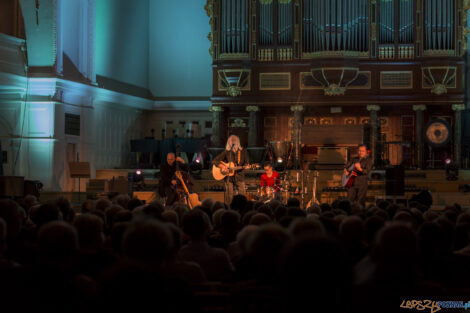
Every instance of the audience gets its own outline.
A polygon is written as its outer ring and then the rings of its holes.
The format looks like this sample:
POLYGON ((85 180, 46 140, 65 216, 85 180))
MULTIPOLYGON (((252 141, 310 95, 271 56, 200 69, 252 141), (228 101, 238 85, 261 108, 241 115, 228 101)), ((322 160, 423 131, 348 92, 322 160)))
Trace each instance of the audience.
POLYGON ((215 281, 225 280, 229 278, 234 269, 227 252, 225 250, 218 248, 210 247, 207 241, 207 236, 211 229, 209 218, 203 211, 196 207, 195 209, 185 215, 183 219, 183 232, 189 236, 189 243, 181 248, 178 254, 178 259, 181 261, 191 261, 200 265, 204 272, 208 280, 215 281))
POLYGON ((37 198, 29 196, 17 202, 6 199, 0 200, 0 290, 2 311, 29 312, 46 310, 50 312, 143 311, 154 305, 157 312, 201 312, 201 301, 208 301, 221 312, 286 312, 307 311, 330 312, 356 312, 399 311, 402 300, 445 299, 466 300, 457 296, 467 296, 470 268, 470 211, 456 204, 440 210, 431 210, 428 203, 412 202, 408 207, 381 200, 367 208, 343 199, 302 209, 297 198, 290 198, 286 205, 276 200, 266 203, 251 201, 240 195, 235 196, 229 206, 221 202, 208 199, 192 210, 179 202, 168 208, 157 202, 147 204, 126 195, 118 195, 112 202, 106 199, 88 200, 75 207, 64 197, 51 202, 38 203, 37 198), (225 305, 204 295, 218 289, 225 305))

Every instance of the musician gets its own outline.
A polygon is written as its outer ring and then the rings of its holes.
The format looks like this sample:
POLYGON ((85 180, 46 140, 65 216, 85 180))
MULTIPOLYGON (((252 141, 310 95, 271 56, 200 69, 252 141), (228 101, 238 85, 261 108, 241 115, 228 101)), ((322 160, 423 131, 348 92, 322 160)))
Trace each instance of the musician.
POLYGON ((273 169, 272 164, 268 161, 264 163, 264 169, 265 173, 262 174, 260 180, 260 186, 263 187, 269 187, 273 188, 277 199, 280 198, 280 188, 279 190, 280 181, 279 174, 275 171, 273 169))
MULTIPOLYGON (((224 172, 227 172, 229 170, 222 162, 228 163, 233 162, 235 166, 245 166, 249 165, 249 157, 246 149, 243 149, 241 146, 239 137, 235 135, 230 135, 227 141, 225 150, 213 159, 213 164, 218 167, 224 172)), ((224 200, 226 204, 230 204, 232 200, 235 190, 237 190, 239 194, 246 195, 245 188, 245 183, 243 169, 235 171, 235 175, 231 176, 227 176, 224 178, 225 184, 225 191, 224 200)))
POLYGON ((162 197, 166 197, 166 205, 172 205, 174 202, 179 201, 179 196, 177 191, 178 181, 175 175, 178 166, 180 171, 187 171, 187 166, 184 160, 180 156, 176 157, 174 153, 167 153, 167 161, 161 165, 160 170, 160 176, 159 193, 162 197))
POLYGON ((363 206, 365 206, 368 183, 368 179, 370 171, 372 167, 372 160, 368 154, 366 145, 361 144, 358 148, 358 157, 351 159, 345 167, 344 172, 348 175, 352 174, 354 176, 354 180, 353 184, 349 187, 348 192, 348 198, 351 203, 356 201, 363 206))

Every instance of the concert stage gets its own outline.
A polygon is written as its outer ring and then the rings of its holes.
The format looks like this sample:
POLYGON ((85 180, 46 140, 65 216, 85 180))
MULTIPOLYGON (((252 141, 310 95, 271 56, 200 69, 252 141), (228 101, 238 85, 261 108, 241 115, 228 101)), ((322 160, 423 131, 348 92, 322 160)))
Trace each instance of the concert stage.
MULTIPOLYGON (((464 206, 470 206, 470 170, 460 170, 457 181, 446 181, 446 170, 406 170, 404 177, 404 196, 388 195, 384 170, 373 170, 367 196, 367 204, 371 203, 380 198, 386 198, 400 202, 410 198, 422 190, 429 190, 433 198, 433 205, 437 207, 458 203, 464 206)), ((82 202, 88 198, 102 197, 114 192, 136 191, 136 184, 128 178, 134 176, 136 169, 97 169, 96 174, 96 179, 87 180, 87 190, 79 195, 77 192, 41 192, 41 201, 54 198, 60 195, 65 196, 75 203, 82 202)), ((282 193, 283 201, 292 196, 297 197, 305 205, 311 200, 314 182, 314 171, 288 170, 280 173, 285 175, 288 187, 282 193)), ((331 202, 336 199, 346 197, 346 190, 341 187, 341 180, 342 170, 319 169, 316 189, 318 202, 331 202)), ((208 197, 218 200, 223 200, 223 181, 213 180, 210 170, 203 170, 199 178, 194 180, 193 190, 199 194, 201 199, 208 197)), ((144 187, 138 186, 138 197, 148 201, 151 197, 152 192, 157 188, 159 171, 154 169, 143 169, 142 174, 145 183, 144 187)), ((261 170, 246 171, 247 197, 256 200, 261 170)))

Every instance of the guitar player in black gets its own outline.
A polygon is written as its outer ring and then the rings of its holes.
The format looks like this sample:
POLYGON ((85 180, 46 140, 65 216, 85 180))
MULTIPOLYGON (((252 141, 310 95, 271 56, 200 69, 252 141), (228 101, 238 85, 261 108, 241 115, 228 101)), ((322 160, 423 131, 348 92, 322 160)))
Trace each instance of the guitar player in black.
POLYGON ((347 175, 351 174, 348 170, 354 165, 354 167, 351 171, 353 176, 355 177, 353 184, 349 187, 348 192, 348 198, 351 203, 356 201, 363 206, 365 206, 368 183, 369 174, 372 167, 372 160, 368 154, 366 145, 360 145, 358 148, 358 156, 350 160, 345 166, 344 171, 347 175))
MULTIPOLYGON (((240 140, 238 136, 232 135, 228 138, 226 145, 226 149, 213 159, 213 164, 223 170, 221 171, 227 171, 227 167, 220 162, 228 163, 233 162, 235 166, 245 166, 249 165, 249 157, 246 149, 243 149, 240 144, 240 140)), ((237 194, 246 195, 245 182, 244 174, 243 170, 237 170, 233 176, 228 176, 224 178, 225 185, 225 189, 224 200, 227 205, 230 205, 234 194, 235 189, 239 192, 237 194)))

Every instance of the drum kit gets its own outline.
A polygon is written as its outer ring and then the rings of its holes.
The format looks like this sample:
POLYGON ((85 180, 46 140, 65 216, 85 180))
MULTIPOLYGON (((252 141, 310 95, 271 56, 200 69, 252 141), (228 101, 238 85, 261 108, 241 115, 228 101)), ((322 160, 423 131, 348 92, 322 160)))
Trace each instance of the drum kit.
POLYGON ((248 200, 259 201, 266 203, 276 199, 284 203, 286 203, 289 198, 294 197, 298 198, 301 202, 303 207, 304 202, 304 198, 309 194, 307 186, 303 184, 305 174, 301 171, 286 171, 279 174, 280 180, 279 185, 271 186, 247 185, 247 194, 248 200))
MULTIPOLYGON (((308 188, 304 184, 306 173, 302 170, 285 170, 291 168, 293 147, 293 143, 288 141, 273 141, 270 142, 266 152, 267 156, 272 162, 274 165, 274 169, 278 171, 280 180, 279 185, 275 186, 257 186, 256 193, 251 193, 251 200, 260 201, 267 203, 272 200, 276 199, 286 203, 290 197, 295 197, 300 199, 302 207, 304 204, 304 199, 307 194, 308 188), (282 170, 277 169, 282 166, 282 170)), ((314 193, 312 200, 316 202, 316 198, 315 194, 316 188, 316 179, 319 173, 315 170, 314 181, 314 185, 312 191, 314 193)))

